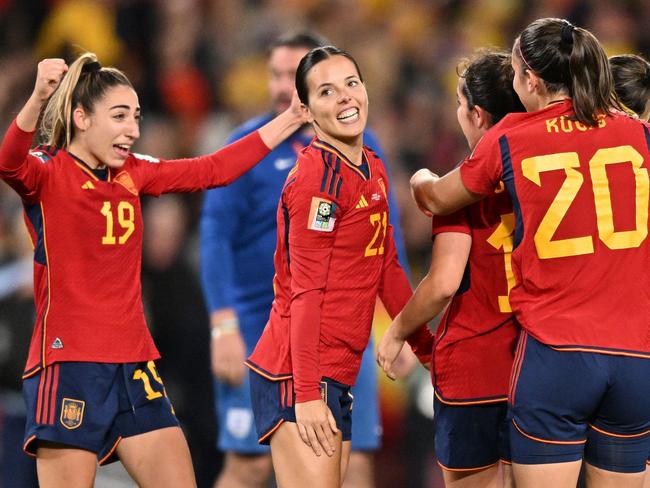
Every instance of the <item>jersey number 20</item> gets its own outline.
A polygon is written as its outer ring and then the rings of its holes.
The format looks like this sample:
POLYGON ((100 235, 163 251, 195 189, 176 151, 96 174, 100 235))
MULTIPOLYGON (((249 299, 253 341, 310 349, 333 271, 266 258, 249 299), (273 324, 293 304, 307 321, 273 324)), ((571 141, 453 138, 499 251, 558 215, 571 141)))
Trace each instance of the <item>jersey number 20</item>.
MULTIPOLYGON (((642 155, 630 145, 616 147, 599 149, 589 161, 589 166, 596 212, 596 220, 599 239, 610 249, 624 249, 638 247, 648 235, 648 216, 649 184, 648 170, 641 167, 644 161, 642 155), (617 232, 614 228, 612 201, 607 173, 607 165, 631 163, 635 185, 634 203, 635 229, 617 232)), ((540 172, 564 170, 566 178, 543 218, 535 234, 534 241, 539 258, 543 259, 590 254, 594 252, 593 239, 591 235, 554 240, 551 239, 568 211, 584 181, 583 175, 576 168, 580 167, 579 155, 574 152, 566 152, 528 158, 522 161, 522 169, 523 175, 537 185, 541 186, 540 172)))

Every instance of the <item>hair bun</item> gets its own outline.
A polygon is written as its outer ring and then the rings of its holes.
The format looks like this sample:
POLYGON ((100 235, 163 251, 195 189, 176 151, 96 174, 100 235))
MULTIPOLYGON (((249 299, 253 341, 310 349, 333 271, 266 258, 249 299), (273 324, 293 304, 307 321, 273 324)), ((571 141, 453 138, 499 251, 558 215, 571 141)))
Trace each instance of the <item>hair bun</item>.
POLYGON ((564 21, 563 25, 560 32, 561 36, 561 42, 569 46, 573 46, 573 33, 576 27, 568 21, 564 21))
POLYGON ((86 63, 82 68, 82 73, 93 73, 97 72, 101 70, 101 64, 97 61, 92 61, 94 62, 86 63))

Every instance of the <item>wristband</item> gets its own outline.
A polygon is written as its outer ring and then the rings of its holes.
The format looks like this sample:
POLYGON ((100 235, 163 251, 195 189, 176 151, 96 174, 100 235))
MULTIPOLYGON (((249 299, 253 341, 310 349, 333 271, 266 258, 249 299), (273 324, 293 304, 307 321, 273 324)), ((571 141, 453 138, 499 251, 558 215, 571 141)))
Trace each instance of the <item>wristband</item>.
POLYGON ((234 333, 239 331, 239 321, 235 318, 229 318, 223 320, 219 322, 219 325, 212 327, 211 332, 211 338, 214 339, 221 337, 222 335, 234 333))

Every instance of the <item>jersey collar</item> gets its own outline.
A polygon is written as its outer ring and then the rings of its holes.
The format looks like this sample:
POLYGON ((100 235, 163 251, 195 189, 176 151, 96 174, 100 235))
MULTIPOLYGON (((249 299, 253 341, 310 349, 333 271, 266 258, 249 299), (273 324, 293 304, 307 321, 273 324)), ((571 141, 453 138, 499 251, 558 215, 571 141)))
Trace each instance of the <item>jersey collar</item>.
POLYGON ((67 151, 69 155, 73 158, 74 163, 85 173, 96 181, 104 181, 111 182, 111 175, 110 168, 106 167, 105 169, 95 169, 91 167, 80 158, 75 155, 69 151, 67 151))
POLYGON ((356 165, 349 160, 342 152, 330 144, 319 139, 315 138, 312 144, 312 146, 333 154, 341 160, 356 173, 365 180, 369 180, 371 176, 370 166, 368 162, 368 158, 365 145, 362 149, 362 162, 360 165, 356 165))

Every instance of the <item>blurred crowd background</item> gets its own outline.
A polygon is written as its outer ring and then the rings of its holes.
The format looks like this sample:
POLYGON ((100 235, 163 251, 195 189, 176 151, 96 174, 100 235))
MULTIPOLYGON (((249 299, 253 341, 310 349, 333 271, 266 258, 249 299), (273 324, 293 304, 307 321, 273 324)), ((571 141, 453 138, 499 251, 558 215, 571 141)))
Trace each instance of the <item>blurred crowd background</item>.
MULTIPOLYGON (((81 49, 95 52, 103 65, 114 65, 126 71, 139 95, 143 114, 142 135, 134 150, 164 158, 177 158, 210 152, 220 147, 230 131, 242 121, 268 109, 266 86, 266 49, 270 41, 288 31, 312 29, 353 54, 361 66, 370 97, 370 124, 382 143, 402 214, 402 221, 414 283, 427 271, 430 246, 428 222, 409 200, 408 177, 421 166, 445 174, 468 152, 456 120, 456 65, 480 46, 510 48, 515 35, 533 19, 548 16, 563 17, 596 33, 609 55, 624 53, 650 54, 650 11, 646 0, 620 0, 614 3, 595 0, 57 0, 0 0, 0 132, 5 130, 31 92, 37 61, 45 57, 73 58, 81 49)), ((209 365, 209 326, 197 277, 197 223, 203 195, 169 196, 146 202, 143 271, 144 298, 150 326, 163 357, 159 367, 192 449, 199 485, 209 487, 222 463, 214 445, 216 436, 209 365)), ((33 323, 31 244, 23 227, 21 202, 5 184, 0 182, 0 471, 5 472, 30 461, 19 453, 24 419, 20 380, 33 323)), ((381 381, 385 447, 378 454, 378 486, 432 487, 441 485, 432 451, 431 392, 427 375, 422 370, 400 385, 381 381)), ((389 321, 378 311, 379 330, 389 321)), ((103 290, 88 290, 100 300, 103 290)))

